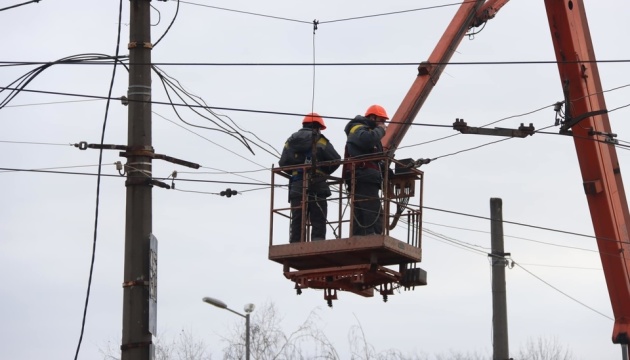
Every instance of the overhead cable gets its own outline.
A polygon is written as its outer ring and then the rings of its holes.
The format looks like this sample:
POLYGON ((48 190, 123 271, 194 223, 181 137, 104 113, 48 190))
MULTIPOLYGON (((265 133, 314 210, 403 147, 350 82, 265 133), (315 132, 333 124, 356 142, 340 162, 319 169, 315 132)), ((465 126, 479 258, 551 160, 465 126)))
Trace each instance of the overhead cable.
POLYGON ((516 262, 512 261, 513 264, 519 267, 532 276, 542 282, 556 291, 577 303, 594 312, 608 319, 615 320, 607 315, 591 307, 571 296, 554 286, 549 283, 525 268, 520 264, 516 262))
POLYGON ((239 10, 225 8, 203 4, 195 3, 187 1, 182 0, 181 3, 216 9, 225 11, 238 13, 250 15, 261 17, 269 18, 293 22, 304 23, 311 24, 311 22, 307 21, 292 19, 283 17, 268 15, 257 13, 239 10))
MULTIPOLYGON (((99 155, 96 190, 94 224, 92 250, 89 273, 86 295, 82 318, 80 334, 74 359, 77 360, 79 354, 84 333, 93 275, 98 231, 99 208, 100 196, 101 172, 102 168, 103 146, 110 105, 110 99, 112 94, 118 62, 114 62, 113 66, 111 79, 107 97, 108 99, 105 106, 105 111, 100 141, 101 147, 99 151, 99 155)), ((119 3, 117 36, 115 54, 115 59, 117 59, 119 54, 121 33, 122 10, 123 2, 124 1, 120 0, 119 3)))
POLYGON ((3 11, 18 7, 29 4, 34 3, 38 3, 42 0, 32 0, 30 1, 29 1, 22 3, 10 6, 4 8, 0 8, 0 11, 3 11))
MULTIPOLYGON (((168 62, 134 63, 138 65, 167 66, 205 66, 228 67, 306 67, 319 66, 328 67, 365 66, 412 66, 416 67, 419 65, 418 61, 412 61, 410 62, 328 62, 320 63, 304 62, 300 63, 274 62, 243 62, 239 63, 235 62, 168 62)), ((584 64, 595 63, 602 64, 625 63, 630 63, 630 59, 611 59, 603 60, 577 60, 573 61, 539 60, 503 61, 463 61, 435 62, 429 64, 434 65, 462 66, 505 65, 539 65, 546 64, 550 65, 567 64, 584 64)), ((111 65, 111 61, 78 60, 58 62, 58 65, 111 65)), ((50 62, 34 61, 0 61, 0 67, 16 66, 39 65, 47 64, 50 62)), ((125 59, 129 56, 120 56, 120 59, 125 59)))
POLYGON ((157 45, 165 36, 169 31, 174 23, 177 17, 179 10, 180 2, 179 0, 175 0, 177 1, 177 5, 175 13, 171 22, 165 31, 160 37, 153 45, 153 47, 157 46, 157 45))

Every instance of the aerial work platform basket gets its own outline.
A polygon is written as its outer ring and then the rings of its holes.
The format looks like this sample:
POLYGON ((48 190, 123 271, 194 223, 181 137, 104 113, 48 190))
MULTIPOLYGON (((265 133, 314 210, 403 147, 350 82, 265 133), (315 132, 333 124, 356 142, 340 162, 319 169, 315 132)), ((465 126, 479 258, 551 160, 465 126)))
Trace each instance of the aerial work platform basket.
MULTIPOLYGON (((271 181, 272 187, 269 244, 269 259, 283 265, 284 276, 295 284, 297 295, 307 288, 324 290, 324 297, 330 307, 337 296, 337 291, 346 291, 372 298, 376 289, 386 302, 389 295, 393 295, 395 290, 402 288, 408 290, 426 284, 426 272, 416 265, 422 259, 421 241, 422 219, 422 194, 423 172, 415 168, 412 160, 393 160, 383 156, 339 161, 351 170, 351 177, 344 179, 330 176, 328 180, 333 194, 328 200, 328 239, 321 241, 310 241, 311 224, 308 220, 307 207, 302 206, 301 242, 287 243, 292 209, 285 197, 281 200, 277 193, 287 194, 276 190, 279 186, 287 185, 290 179, 289 174, 297 170, 303 170, 302 188, 307 190, 311 164, 273 168, 271 181), (380 196, 383 214, 383 234, 353 236, 354 197, 355 169, 366 161, 380 162, 383 169, 389 169, 391 164, 395 165, 393 171, 383 171, 383 186, 380 196), (390 232, 398 222, 406 224, 396 234, 407 233, 404 241, 391 236, 390 232), (419 200, 414 204, 410 204, 410 199, 415 197, 419 200), (276 181, 279 175, 281 182, 276 181)), ((304 189, 302 196, 302 204, 306 203, 308 196, 304 189)))

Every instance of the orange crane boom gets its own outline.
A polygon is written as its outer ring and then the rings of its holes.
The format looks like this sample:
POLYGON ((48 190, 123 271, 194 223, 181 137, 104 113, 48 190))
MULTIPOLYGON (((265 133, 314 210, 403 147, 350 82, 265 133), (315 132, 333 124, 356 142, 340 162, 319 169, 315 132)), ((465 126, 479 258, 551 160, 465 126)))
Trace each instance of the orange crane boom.
MULTIPOLYGON (((573 135, 583 181, 615 320, 612 338, 614 343, 629 344, 630 338, 630 260, 625 255, 630 249, 628 230, 630 215, 611 130, 584 6, 583 0, 544 0, 565 99, 564 103, 566 116, 562 124, 561 133, 573 135)), ((420 64, 418 75, 393 117, 382 143, 388 155, 392 157, 414 119, 430 93, 457 47, 469 29, 480 25, 491 18, 510 0, 478 0, 463 2, 427 61, 420 64)))

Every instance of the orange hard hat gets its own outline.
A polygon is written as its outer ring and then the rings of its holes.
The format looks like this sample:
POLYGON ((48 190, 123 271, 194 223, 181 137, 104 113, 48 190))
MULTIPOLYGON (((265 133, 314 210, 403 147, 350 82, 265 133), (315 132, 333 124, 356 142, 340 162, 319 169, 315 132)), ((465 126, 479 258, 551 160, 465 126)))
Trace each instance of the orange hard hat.
POLYGON ((323 119, 319 114, 315 113, 308 113, 304 118, 302 122, 302 124, 313 123, 317 123, 320 125, 320 129, 322 130, 326 129, 326 126, 323 119))
POLYGON ((374 104, 370 106, 367 110, 365 114, 366 117, 370 115, 375 115, 382 118, 389 119, 389 118, 385 110, 382 106, 374 104))

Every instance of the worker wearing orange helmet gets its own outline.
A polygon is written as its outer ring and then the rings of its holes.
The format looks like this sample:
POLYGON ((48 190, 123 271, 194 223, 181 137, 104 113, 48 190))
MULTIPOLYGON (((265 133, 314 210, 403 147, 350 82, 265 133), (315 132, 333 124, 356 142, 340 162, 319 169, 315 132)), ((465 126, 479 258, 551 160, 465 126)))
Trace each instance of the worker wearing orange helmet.
POLYGON ((322 117, 316 113, 308 113, 301 122, 303 127, 289 137, 284 146, 279 163, 280 166, 285 166, 307 164, 315 164, 314 174, 309 167, 291 171, 291 175, 289 187, 289 199, 291 206, 290 243, 300 242, 302 238, 302 207, 304 170, 308 171, 309 177, 307 192, 307 207, 306 212, 311 224, 311 241, 324 240, 326 237, 327 207, 327 198, 332 194, 326 181, 329 175, 333 173, 339 166, 339 161, 341 157, 330 142, 321 132, 326 126, 322 117))
MULTIPOLYGON (((355 164, 354 198, 353 235, 383 234, 383 212, 379 196, 383 181, 383 164, 377 161, 367 161, 355 164)), ((389 117, 383 107, 379 105, 371 105, 366 111, 364 116, 358 115, 346 125, 345 130, 347 137, 345 158, 354 159, 364 156, 378 155, 384 153, 381 141, 386 132, 385 122, 389 117)), ((351 174, 350 166, 344 166, 344 178, 349 185, 351 174)))

